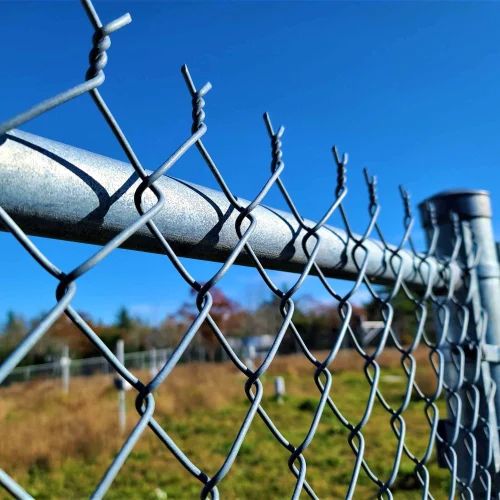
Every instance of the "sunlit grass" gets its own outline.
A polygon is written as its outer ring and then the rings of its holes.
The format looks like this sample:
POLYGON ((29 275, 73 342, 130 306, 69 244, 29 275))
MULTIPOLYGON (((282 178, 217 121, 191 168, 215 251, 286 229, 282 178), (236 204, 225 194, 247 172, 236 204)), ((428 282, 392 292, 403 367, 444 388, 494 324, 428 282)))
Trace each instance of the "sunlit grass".
MULTIPOLYGON (((19 384, 0 390, 0 466, 22 484, 30 494, 39 499, 88 499, 124 439, 118 435, 117 396, 110 377, 72 378, 69 396, 62 395, 59 381, 44 381, 19 384)), ((187 456, 202 470, 211 476, 220 468, 230 449, 249 406, 244 390, 245 378, 229 363, 184 365, 176 368, 156 396, 156 418, 187 456)), ((219 486, 222 499, 290 499, 296 480, 286 464, 290 453, 280 445, 257 414, 234 465, 219 486)), ((148 428, 114 482, 105 498, 198 499, 202 485, 185 470, 148 428)), ((313 379, 314 369, 302 356, 277 358, 263 379, 264 389, 263 407, 285 437, 296 446, 304 440, 320 397, 313 379), (287 395, 283 404, 278 404, 272 395, 275 375, 285 376, 287 395)), ((352 473, 355 457, 347 441, 349 432, 331 412, 326 408, 313 441, 305 453, 308 481, 320 498, 335 499, 345 496, 352 473)), ((332 365, 333 378, 331 396, 344 416, 354 423, 359 422, 366 404, 369 386, 361 369, 363 361, 354 353, 342 351, 332 365)), ((366 442, 365 457, 375 474, 385 481, 390 475, 397 443, 388 414, 377 402, 363 434, 366 442)), ((397 351, 388 351, 381 360, 381 387, 387 402, 395 408, 401 404, 406 382, 397 351)), ((412 453, 421 457, 427 446, 429 427, 424 411, 425 403, 415 398, 403 416, 407 425, 406 441, 412 453)), ((393 490, 396 499, 422 498, 411 460, 404 457, 393 490)), ((435 453, 429 464, 432 481, 431 486, 435 498, 446 498, 449 473, 437 467, 435 453)), ((375 498, 377 488, 362 470, 358 481, 354 498, 375 498)), ((421 368, 418 379, 430 392, 435 384, 423 350, 416 355, 421 368)), ((127 423, 130 430, 138 419, 134 406, 134 394, 129 391, 127 423)))

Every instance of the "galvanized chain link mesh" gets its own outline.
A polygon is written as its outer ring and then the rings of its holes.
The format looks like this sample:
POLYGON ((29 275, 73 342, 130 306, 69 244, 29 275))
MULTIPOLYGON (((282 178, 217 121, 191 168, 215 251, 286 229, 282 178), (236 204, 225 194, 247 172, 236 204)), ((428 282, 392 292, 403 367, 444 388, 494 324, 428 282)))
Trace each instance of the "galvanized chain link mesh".
MULTIPOLYGON (((489 402, 495 391, 493 383, 487 387, 481 386, 481 353, 487 317, 478 300, 475 271, 480 247, 476 244, 468 248, 462 234, 468 228, 450 214, 451 248, 445 257, 437 252, 439 230, 431 203, 426 209, 432 224, 427 252, 422 254, 416 250, 411 234, 414 223, 409 194, 401 188, 404 213, 404 235, 396 247, 387 244, 378 221, 379 207, 375 179, 365 171, 368 193, 369 222, 362 236, 356 235, 352 229, 343 203, 348 193, 346 177, 347 155, 341 156, 333 149, 337 178, 334 200, 319 222, 311 226, 303 218, 294 204, 281 176, 285 166, 282 149, 283 127, 275 131, 268 113, 264 117, 271 144, 271 174, 262 189, 249 204, 241 204, 227 185, 202 140, 207 131, 204 108, 206 95, 212 86, 208 83, 198 89, 185 65, 182 71, 192 102, 192 126, 190 135, 156 171, 147 174, 98 90, 103 83, 111 34, 132 21, 128 13, 103 26, 90 0, 81 1, 95 31, 85 81, 0 125, 0 135, 82 94, 89 93, 142 182, 135 192, 135 202, 138 214, 136 221, 112 239, 87 260, 69 272, 63 272, 36 247, 11 217, 0 206, 0 220, 39 265, 59 281, 56 292, 57 303, 0 366, 1 383, 59 317, 65 313, 115 369, 137 391, 136 406, 139 419, 91 496, 95 499, 103 497, 147 426, 191 474, 200 481, 201 498, 219 498, 218 485, 230 471, 248 431, 258 414, 278 443, 289 452, 288 467, 296 482, 290 498, 297 499, 304 493, 314 499, 318 498, 307 478, 305 451, 311 444, 323 413, 331 411, 348 432, 348 442, 355 459, 345 498, 354 498, 361 468, 377 487, 377 498, 394 498, 391 489, 397 478, 403 455, 413 462, 422 498, 434 498, 430 490, 431 479, 427 465, 438 442, 442 451, 441 459, 451 474, 449 497, 473 498, 476 491, 482 491, 481 499, 493 496, 491 471, 492 453, 488 413, 489 402), (198 314, 167 361, 149 382, 143 382, 126 369, 72 306, 79 278, 92 270, 145 224, 179 274, 196 292, 198 314), (224 461, 216 473, 210 477, 188 458, 154 417, 155 401, 154 392, 171 373, 203 322, 207 323, 233 364, 246 378, 244 389, 250 405, 224 461), (227 259, 211 279, 202 284, 191 275, 155 224, 154 217, 168 202, 154 184, 192 147, 196 147, 230 204, 239 213, 235 227, 239 240, 227 259), (279 300, 279 310, 283 319, 270 350, 257 368, 251 369, 236 355, 210 313, 212 302, 211 289, 222 281, 242 250, 248 254, 266 285, 279 300), (262 377, 272 362, 287 331, 294 337, 303 354, 314 368, 314 379, 319 396, 309 429, 301 442, 290 443, 262 407, 263 390, 262 377), (303 248, 308 260, 294 285, 285 291, 274 283, 248 241, 258 223, 253 213, 273 186, 277 186, 299 226, 305 233, 303 248), (332 300, 337 302, 342 325, 326 357, 320 360, 311 352, 294 324, 294 297, 313 269, 332 300), (363 413, 355 420, 348 420, 338 408, 332 390, 332 366, 346 336, 350 338, 356 352, 364 361, 364 372, 369 391, 363 413), (321 244, 320 230, 335 212, 339 213, 352 246, 350 258, 356 263, 357 275, 349 291, 342 294, 336 291, 315 260, 321 244), (363 432, 377 401, 386 412, 397 444, 390 474, 379 478, 365 456, 366 443, 363 432), (351 325, 353 312, 352 297, 363 285, 377 303, 378 315, 385 325, 374 349, 364 350, 351 325), (378 360, 390 337, 400 355, 401 366, 406 376, 405 391, 398 406, 384 399, 380 386, 381 369, 378 360), (405 440, 406 433, 405 412, 411 403, 412 393, 425 400, 424 411, 428 424, 427 446, 423 455, 414 454, 405 440), (373 235, 379 240, 396 279, 383 293, 373 286, 367 273, 369 249, 366 243, 373 235), (411 301, 417 325, 410 345, 403 345, 393 326, 395 297, 402 293, 411 301), (435 391, 429 397, 416 382, 417 365, 413 354, 418 347, 426 348, 436 377, 435 391), (401 253, 405 248, 412 252, 425 288, 415 291, 404 280, 401 253), (451 418, 441 425, 437 404, 443 390, 451 418), (450 270, 453 263, 461 265, 463 286, 457 290, 450 270), (144 208, 143 195, 148 189, 155 195, 157 203, 149 209, 144 208), (433 339, 426 330, 432 308, 438 335, 433 339), (455 372, 453 379, 445 376, 445 363, 451 363, 455 372), (461 334, 452 338, 450 326, 454 322, 460 325, 461 334), (443 265, 438 276, 429 262, 437 259, 443 265), (446 290, 435 285, 446 282, 446 290)), ((0 484, 15 497, 24 499, 32 497, 5 472, 0 471, 0 484)))
MULTIPOLYGON (((439 326, 439 335, 436 347, 443 363, 442 354, 443 348, 448 355, 448 362, 454 369, 455 373, 442 378, 442 385, 446 392, 447 407, 452 418, 442 428, 442 433, 437 433, 437 439, 443 442, 444 460, 458 486, 461 498, 490 498, 494 496, 492 492, 492 480, 489 470, 492 460, 492 446, 490 440, 490 426, 488 418, 488 400, 493 398, 496 388, 492 380, 489 387, 482 387, 481 366, 482 357, 481 348, 484 342, 487 320, 486 313, 479 303, 473 304, 477 285, 475 275, 480 249, 472 237, 473 247, 467 248, 466 238, 461 235, 471 230, 465 222, 461 228, 455 213, 450 215, 450 225, 453 235, 450 256, 441 258, 446 266, 454 260, 462 264, 464 285, 458 292, 451 286, 446 296, 439 298, 430 293, 431 300, 436 309, 435 317, 439 326), (452 330, 461 332, 458 336, 450 334, 453 321, 460 327, 452 330), (478 450, 478 442, 482 444, 482 450, 478 450)), ((429 205, 428 209, 433 233, 430 251, 436 255, 434 243, 439 231, 433 211, 433 207, 429 205)), ((437 372, 440 378, 443 368, 437 372)))

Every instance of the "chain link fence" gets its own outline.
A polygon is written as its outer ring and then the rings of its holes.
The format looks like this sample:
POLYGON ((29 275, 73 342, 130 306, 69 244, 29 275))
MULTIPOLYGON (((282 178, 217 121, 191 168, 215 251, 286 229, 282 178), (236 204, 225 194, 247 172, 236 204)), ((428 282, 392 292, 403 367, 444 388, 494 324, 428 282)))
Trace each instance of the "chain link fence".
MULTIPOLYGON (((4 227, 44 270, 58 280, 55 306, 0 365, 1 384, 59 316, 65 314, 100 352, 108 364, 136 390, 137 422, 91 496, 102 499, 148 425, 174 457, 200 482, 200 498, 220 498, 218 486, 230 472, 251 425, 259 418, 290 457, 283 464, 296 479, 291 498, 318 497, 308 479, 305 453, 312 442, 323 414, 330 411, 347 431, 347 440, 355 460, 346 488, 346 498, 354 498, 361 469, 377 488, 377 498, 391 498, 403 455, 412 462, 422 498, 498 498, 497 475, 500 466, 496 415, 500 406, 495 381, 500 380, 497 321, 500 287, 487 192, 444 193, 419 206, 428 240, 427 251, 418 252, 412 239, 414 220, 409 194, 401 187, 403 236, 394 246, 387 242, 378 221, 380 207, 376 178, 365 172, 369 221, 361 235, 354 232, 344 204, 348 191, 346 172, 348 158, 333 148, 333 157, 337 170, 337 183, 331 204, 319 221, 313 222, 302 217, 284 183, 283 127, 275 128, 267 112, 263 117, 270 142, 270 177, 253 201, 241 200, 231 191, 203 142, 206 132, 204 102, 212 85, 197 86, 185 65, 182 72, 191 101, 193 124, 187 139, 153 173, 144 169, 100 92, 111 35, 132 21, 128 14, 103 25, 90 0, 81 1, 94 32, 85 81, 0 124, 0 219, 4 227), (196 291, 197 317, 149 381, 139 380, 111 351, 72 306, 79 278, 90 272, 99 272, 99 264, 119 247, 163 253, 182 278, 196 291), (155 391, 171 374, 203 323, 208 324, 229 359, 245 378, 242 388, 248 399, 248 410, 220 468, 211 477, 193 463, 155 418, 155 391), (260 365, 251 368, 236 353, 211 315, 211 288, 220 285, 231 267, 237 264, 253 266, 278 300, 282 323, 260 365), (313 369, 318 398, 306 435, 299 442, 290 442, 264 409, 262 378, 274 359, 285 335, 292 335, 313 369), (125 164, 15 130, 30 120, 88 92, 130 162, 125 164), (316 276, 337 306, 343 323, 326 356, 320 360, 310 351, 294 324, 294 297, 308 276, 316 276), (348 419, 338 408, 331 375, 337 356, 346 336, 363 362, 369 395, 358 417, 348 419), (381 477, 365 455, 367 444, 363 433, 376 403, 386 411, 397 446, 389 475, 381 477), (40 251, 27 234, 100 244, 99 250, 71 271, 62 271, 40 251), (384 324, 373 348, 361 346, 351 325, 352 297, 363 286, 377 303, 378 319, 384 324), (165 177, 169 169, 194 147, 222 189, 217 192, 165 177), (385 399, 379 384, 381 370, 378 360, 390 338, 406 376, 406 388, 397 403, 385 399), (428 423, 425 452, 417 455, 408 444, 405 414, 415 394, 425 402, 424 411, 428 423), (395 315, 394 298, 402 293, 411 302, 418 327, 411 334, 411 342, 403 343, 393 325, 395 315), (429 396, 417 383, 415 349, 426 350, 435 375, 435 388, 429 396), (219 270, 204 284, 195 279, 180 258, 185 256, 221 262, 219 270), (432 492, 428 463, 434 453, 451 476, 449 491, 432 492), (89 196, 73 176, 118 195, 99 211, 89 196), (290 210, 287 214, 261 205, 271 187, 278 188, 290 210), (296 283, 285 291, 273 282, 267 270, 280 269, 297 273, 296 283), (336 278, 351 280, 349 292, 339 293, 336 289, 336 278), (335 212, 340 215, 344 229, 332 228, 326 224, 335 212), (437 403, 442 398, 446 403, 448 418, 440 418, 437 403), (385 284, 384 294, 374 284, 385 284)), ((0 470, 0 484, 17 499, 33 498, 7 474, 0 470)))

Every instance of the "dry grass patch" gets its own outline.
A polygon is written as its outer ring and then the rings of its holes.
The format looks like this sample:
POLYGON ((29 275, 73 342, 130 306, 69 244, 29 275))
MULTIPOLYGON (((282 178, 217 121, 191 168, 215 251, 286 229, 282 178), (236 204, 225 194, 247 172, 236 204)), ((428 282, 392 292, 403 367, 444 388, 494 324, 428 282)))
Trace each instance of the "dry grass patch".
MULTIPOLYGON (((60 381, 39 381, 0 389, 0 467, 15 478, 38 499, 73 499, 88 498, 123 441, 118 432, 117 395, 110 376, 96 376, 87 378, 72 378, 68 395, 62 395, 60 381)), ((225 459, 249 406, 244 390, 245 377, 230 363, 208 364, 178 365, 157 392, 155 417, 179 446, 197 466, 211 474, 215 473, 225 459)), ((289 498, 293 489, 294 479, 287 466, 288 452, 281 447, 257 415, 234 465, 221 486, 221 496, 228 499, 289 498)), ((314 367, 301 355, 276 358, 262 380, 264 387, 263 406, 284 435, 296 445, 303 439, 310 425, 320 395, 313 381, 314 367), (282 406, 272 399, 274 378, 277 374, 285 377, 288 395, 282 406)), ((199 497, 200 483, 188 473, 150 431, 146 430, 105 498, 155 498, 155 487, 168 493, 168 499, 190 499, 199 497)), ((330 411, 326 411, 306 456, 308 476, 320 498, 342 498, 345 494, 355 459, 347 443, 347 431, 330 411)), ((369 386, 362 371, 364 360, 353 351, 341 351, 332 365, 332 397, 346 417, 355 420, 361 418, 367 399, 369 386)), ((389 414, 377 406, 363 434, 366 441, 366 455, 382 478, 389 475, 396 443, 389 424, 389 414)), ((393 408, 400 404, 406 382, 398 351, 387 349, 380 358, 382 391, 393 408)), ((428 432, 423 403, 415 400, 404 415, 408 429, 407 440, 415 454, 424 452, 428 432)), ((398 499, 419 498, 418 483, 413 481, 411 464, 403 463, 396 495, 398 499)), ((427 359, 428 351, 421 349, 416 354, 419 382, 432 388, 435 379, 427 359)), ((377 489, 362 472, 355 498, 372 498, 377 489)), ((435 498, 441 498, 447 483, 447 472, 436 468, 434 461, 431 465, 432 476, 437 478, 435 498)), ((135 390, 127 392, 127 423, 130 430, 139 419, 134 407, 135 390)), ((151 377, 147 372, 137 374, 144 382, 151 377)), ((327 353, 315 353, 322 360, 327 353)))

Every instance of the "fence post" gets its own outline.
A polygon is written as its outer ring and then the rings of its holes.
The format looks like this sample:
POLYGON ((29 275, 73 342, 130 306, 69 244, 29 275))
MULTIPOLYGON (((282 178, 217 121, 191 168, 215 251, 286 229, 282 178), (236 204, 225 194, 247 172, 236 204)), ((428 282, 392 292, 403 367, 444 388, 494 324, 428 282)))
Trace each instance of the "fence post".
POLYGON ((71 360, 69 356, 69 346, 64 346, 62 351, 62 355, 60 360, 62 380, 62 386, 64 395, 69 393, 70 369, 71 360))
MULTIPOLYGON (((477 385, 481 393, 481 401, 478 418, 487 417, 493 455, 493 482, 497 484, 497 474, 500 469, 500 453, 497 417, 500 412, 500 271, 491 220, 491 207, 489 193, 485 191, 465 190, 444 192, 430 198, 420 205, 421 214, 424 227, 430 230, 431 224, 426 208, 427 203, 432 204, 439 232, 437 252, 440 256, 450 255, 453 237, 450 213, 458 215, 463 243, 460 258, 465 263, 470 263, 469 259, 475 242, 479 250, 477 264, 471 273, 472 285, 477 288, 473 293, 469 308, 471 312, 468 335, 474 342, 477 331, 475 327, 479 324, 481 307, 487 314, 487 324, 484 341, 481 346, 480 376, 477 385), (495 383, 497 388, 493 399, 491 395, 491 380, 495 383)), ((448 306, 452 312, 448 329, 448 338, 453 341, 459 339, 461 332, 459 321, 459 308, 450 302, 448 306)), ((449 344, 444 346, 445 368, 445 379, 452 385, 457 382, 456 370, 449 344)), ((458 460, 458 475, 463 478, 466 457, 471 455, 463 439, 459 439, 455 448, 458 460)), ((488 451, 484 434, 475 431, 477 443, 477 461, 484 460, 488 451)), ((465 375, 474 371, 476 363, 471 354, 470 346, 465 343, 460 345, 465 355, 465 375)), ((461 422, 472 423, 474 409, 465 404, 461 422)), ((463 402, 467 397, 465 390, 460 390, 463 402)), ((453 415, 448 407, 449 419, 453 421, 453 415)), ((473 490, 479 487, 473 485, 473 490)))
POLYGON ((157 375, 158 371, 157 356, 157 352, 156 348, 152 347, 149 352, 150 364, 149 371, 151 376, 153 377, 157 375))
POLYGON ((285 385, 285 381, 283 377, 281 376, 277 376, 279 377, 276 377, 274 382, 275 394, 275 398, 278 404, 283 404, 284 402, 284 397, 286 393, 285 385))
POLYGON ((249 345, 247 351, 247 358, 245 362, 247 366, 251 371, 255 370, 255 366, 256 350, 254 345, 249 345))
MULTIPOLYGON (((125 431, 126 423, 125 384, 125 380, 118 374, 115 380, 115 384, 118 389, 118 400, 119 422, 119 430, 122 435, 125 431)), ((116 344, 116 356, 120 363, 124 366, 124 341, 120 339, 116 344)))

